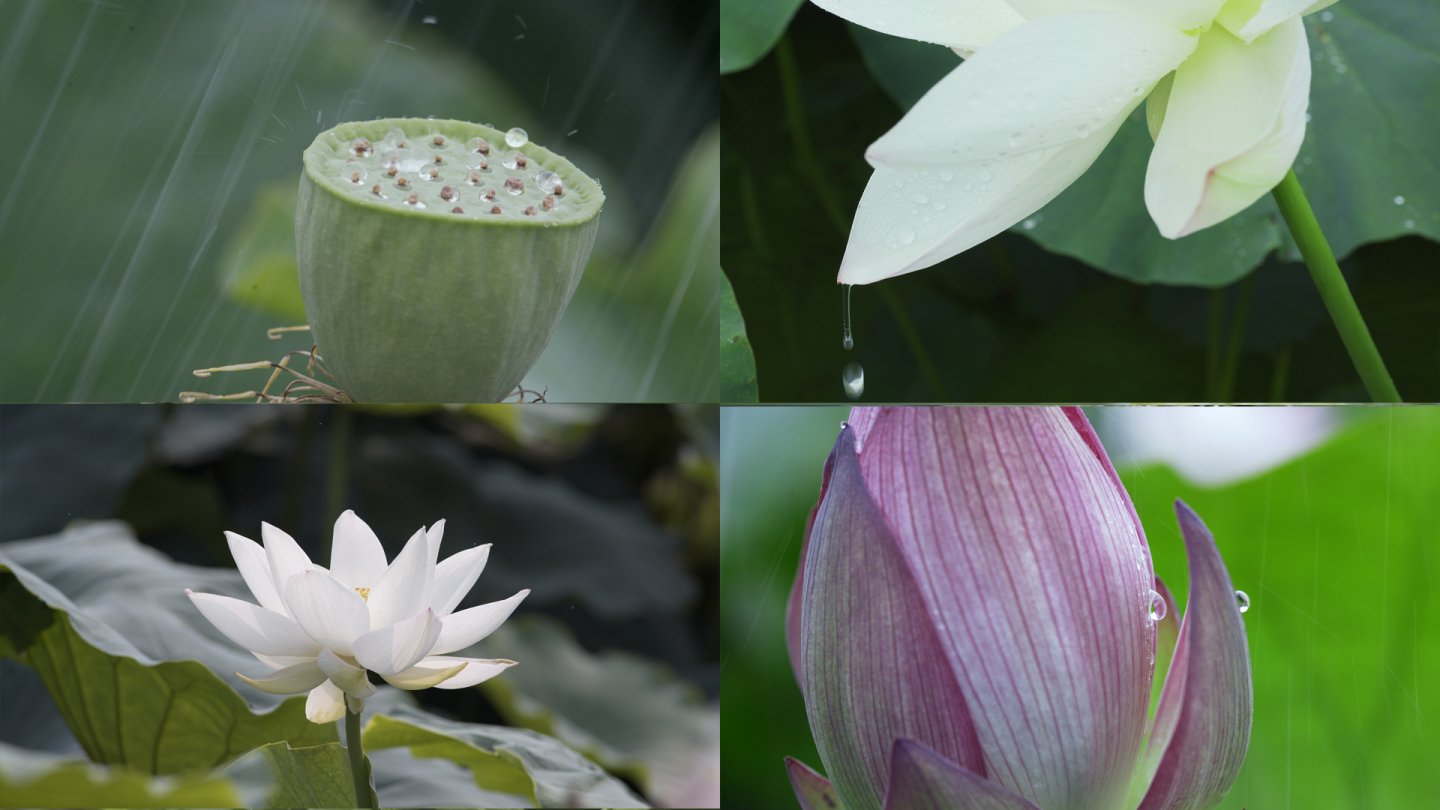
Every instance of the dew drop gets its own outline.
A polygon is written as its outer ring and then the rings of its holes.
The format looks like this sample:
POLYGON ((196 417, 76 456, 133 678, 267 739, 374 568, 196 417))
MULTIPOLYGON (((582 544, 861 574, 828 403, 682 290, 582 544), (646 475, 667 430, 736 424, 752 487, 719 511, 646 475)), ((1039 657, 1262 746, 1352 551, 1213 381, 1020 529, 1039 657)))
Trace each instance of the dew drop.
POLYGON ((471 138, 467 143, 467 152, 485 155, 489 155, 490 149, 488 142, 484 139, 479 137, 471 138))
POLYGON ((505 140, 508 145, 515 148, 525 145, 528 141, 528 133, 523 129, 516 127, 506 132, 505 136, 505 140))
POLYGON ((535 176, 535 181, 538 187, 546 194, 554 194, 561 185, 561 181, 559 175, 552 171, 544 171, 535 176))
POLYGON ((1250 608, 1250 600, 1247 594, 1243 591, 1237 590, 1235 594, 1237 601, 1239 612, 1244 613, 1250 608))
POLYGON ((989 181, 993 176, 991 172, 987 169, 982 169, 976 174, 977 178, 981 181, 989 181))
POLYGON ((438 166, 431 165, 421 170, 419 173, 420 178, 424 180, 436 181, 441 179, 441 172, 438 166))
POLYGON ((943 170, 939 175, 942 180, 947 182, 953 180, 954 175, 953 171, 947 170, 943 170))
POLYGON ((458 199, 459 193, 454 187, 446 185, 442 188, 439 195, 442 200, 449 201, 454 201, 458 199))
POLYGON ((385 133, 385 141, 396 148, 404 148, 406 144, 405 139, 405 135, 403 131, 397 127, 392 127, 385 133))
POLYGON ((506 168, 514 170, 517 169, 525 169, 527 165, 526 157, 518 151, 511 151, 504 157, 503 164, 506 168))
POLYGON ((1167 605, 1165 600, 1158 592, 1151 590, 1149 596, 1148 615, 1152 622, 1161 620, 1166 616, 1167 610, 1167 605))
POLYGON ((918 193, 912 196, 912 201, 918 204, 923 205, 928 203, 929 199, 928 195, 922 193, 918 193))
POLYGON ((356 165, 345 167, 348 174, 346 178, 350 183, 358 185, 364 182, 367 177, 367 172, 365 168, 361 166, 356 165))
POLYGON ((1405 202, 1405 197, 1397 195, 1393 200, 1395 205, 1403 205, 1405 202))
POLYGON ((370 141, 364 138, 356 138, 349 144, 349 151, 357 157, 367 157, 371 155, 373 151, 373 146, 370 141))
POLYGON ((843 285, 843 304, 842 323, 843 337, 842 344, 845 350, 852 350, 854 345, 851 326, 851 296, 853 285, 843 285))
POLYGON ((493 189, 488 189, 488 188, 483 191, 482 195, 483 199, 489 201, 493 201, 496 196, 496 191, 493 189))
POLYGON ((899 235, 899 242, 903 245, 908 245, 914 242, 916 234, 912 229, 906 228, 899 235))
POLYGON ((517 177, 511 177, 505 181, 504 185, 505 191, 513 196, 520 195, 524 190, 524 185, 522 180, 517 177))
POLYGON ((842 381, 847 397, 852 400, 858 400, 864 393, 864 369, 859 363, 851 362, 842 369, 842 381))
POLYGON ((483 181, 483 173, 478 169, 472 169, 467 172, 464 181, 465 183, 472 186, 479 186, 483 181))
POLYGON ((554 210, 556 204, 553 196, 547 196, 542 201, 542 206, 546 211, 550 211, 554 210))

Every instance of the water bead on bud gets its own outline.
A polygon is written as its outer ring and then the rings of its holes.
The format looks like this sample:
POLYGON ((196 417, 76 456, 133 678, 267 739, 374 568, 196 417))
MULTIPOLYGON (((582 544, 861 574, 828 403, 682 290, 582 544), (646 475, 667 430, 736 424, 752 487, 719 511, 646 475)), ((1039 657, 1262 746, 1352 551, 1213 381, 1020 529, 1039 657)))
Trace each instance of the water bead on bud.
POLYGON ((524 155, 518 151, 511 151, 505 157, 502 164, 509 169, 524 169, 527 165, 527 161, 524 155))
POLYGON ((500 207, 497 205, 491 207, 490 212, 492 214, 499 214, 502 212, 500 207))
POLYGON ((512 177, 505 180, 504 187, 507 192, 513 196, 520 195, 524 190, 524 183, 519 177, 512 177))
POLYGON ((467 143, 467 151, 471 153, 476 153, 489 156, 490 148, 488 142, 484 139, 479 137, 471 138, 467 143))
POLYGON ((553 196, 547 196, 542 201, 542 206, 546 211, 550 211, 554 210, 556 204, 553 196))
POLYGON ((556 193, 561 186, 561 181, 559 175, 552 171, 541 171, 535 178, 535 182, 544 194, 551 194, 556 193))
POLYGON ((480 185, 483 181, 483 173, 478 169, 472 169, 467 172, 464 181, 466 184, 474 186, 480 185))
POLYGON ((442 188, 440 192, 440 198, 446 201, 453 201, 458 199, 459 193, 457 190, 452 187, 447 185, 442 188))
POLYGON ((355 165, 347 165, 345 168, 345 176, 348 181, 353 184, 358 185, 362 184, 367 178, 367 172, 363 166, 355 165))
POLYGON ((533 206, 527 206, 523 213, 529 216, 533 216, 537 214, 537 209, 533 206))
POLYGON ((517 148, 524 145, 528 142, 528 133, 522 129, 517 127, 511 129, 506 133, 505 138, 507 145, 517 148))
POLYGON ((349 151, 357 157, 367 157, 371 155, 373 151, 373 147, 370 141, 364 138, 356 138, 350 142, 349 151))

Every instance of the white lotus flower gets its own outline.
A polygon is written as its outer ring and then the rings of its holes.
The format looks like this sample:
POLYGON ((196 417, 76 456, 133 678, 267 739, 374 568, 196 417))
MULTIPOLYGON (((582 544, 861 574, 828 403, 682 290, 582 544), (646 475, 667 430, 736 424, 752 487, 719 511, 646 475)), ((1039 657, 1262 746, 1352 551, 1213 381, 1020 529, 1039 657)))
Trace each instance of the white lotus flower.
POLYGON ((349 509, 335 523, 330 570, 313 564, 288 533, 262 522, 264 548, 244 536, 225 532, 238 569, 260 605, 218 595, 185 591, 207 619, 232 641, 246 648, 276 672, 259 680, 240 676, 257 689, 276 694, 309 693, 306 716, 315 723, 333 722, 344 716, 347 695, 354 709, 377 690, 366 677, 369 669, 394 686, 411 691, 431 687, 457 689, 481 683, 517 662, 507 660, 471 659, 444 655, 472 645, 498 628, 530 591, 525 589, 507 599, 451 613, 477 580, 488 558, 489 544, 462 551, 436 564, 445 521, 417 532, 389 565, 377 535, 349 509))
POLYGON ((1213 225, 1246 208, 1282 180, 1303 141, 1310 80, 1309 48, 1300 17, 1329 5, 1332 0, 899 0, 813 0, 817 5, 860 25, 889 34, 946 45, 969 58, 930 90, 900 121, 865 152, 876 170, 859 204, 838 281, 861 285, 928 267, 984 241, 1036 211, 1079 177, 1093 162, 1129 114, 1148 96, 1146 118, 1155 142, 1145 180, 1145 204, 1163 236, 1174 239, 1213 225))

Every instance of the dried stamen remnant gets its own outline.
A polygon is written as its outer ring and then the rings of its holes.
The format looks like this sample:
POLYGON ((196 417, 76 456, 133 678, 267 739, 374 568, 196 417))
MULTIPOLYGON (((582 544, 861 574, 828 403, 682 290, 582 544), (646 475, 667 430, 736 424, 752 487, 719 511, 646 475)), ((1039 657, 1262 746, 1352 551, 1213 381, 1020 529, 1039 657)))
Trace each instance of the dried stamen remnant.
POLYGON ((463 214, 464 212, 461 207, 458 206, 452 209, 451 213, 458 214, 463 214))
POLYGON ((490 147, 487 141, 479 137, 470 139, 467 143, 467 150, 472 153, 476 153, 489 156, 490 147))
POLYGON ((364 138, 356 138, 350 144, 350 149, 351 153, 358 157, 368 157, 373 151, 373 147, 370 141, 364 138))
POLYGON ((518 195, 524 192, 524 183, 519 177, 511 177, 505 181, 504 187, 507 192, 512 195, 518 195))
POLYGON ((441 189, 440 195, 441 199, 448 201, 453 201, 459 198, 458 191, 450 186, 446 186, 441 189))
POLYGON ((492 214, 501 214, 501 208, 497 205, 491 207, 490 212, 492 214))
POLYGON ((538 214, 537 209, 533 206, 527 206, 523 213, 529 216, 534 216, 538 214))
POLYGON ((542 201, 542 207, 547 211, 554 210, 556 204, 554 198, 555 197, 547 196, 542 201))

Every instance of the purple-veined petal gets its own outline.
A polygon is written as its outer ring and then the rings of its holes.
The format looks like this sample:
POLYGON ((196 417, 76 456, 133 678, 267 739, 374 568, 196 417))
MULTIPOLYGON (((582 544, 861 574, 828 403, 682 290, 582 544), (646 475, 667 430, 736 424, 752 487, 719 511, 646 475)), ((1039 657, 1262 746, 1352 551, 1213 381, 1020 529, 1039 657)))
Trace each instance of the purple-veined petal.
POLYGON ((456 553, 440 562, 436 567, 429 605, 442 617, 448 616, 468 593, 482 572, 487 561, 491 545, 485 544, 456 553))
POLYGON ((273 694, 288 695, 311 691, 326 680, 326 675, 313 660, 278 670, 267 676, 255 679, 247 677, 240 673, 235 674, 258 690, 273 694))
POLYGON ((504 622, 530 591, 526 589, 506 599, 474 607, 445 617, 441 620, 442 627, 434 647, 428 652, 432 655, 440 655, 465 648, 488 636, 504 622))
POLYGON ((786 756, 785 763, 790 781, 801 810, 841 810, 838 795, 830 781, 796 759, 786 756))
POLYGON ((1154 734, 1156 716, 1178 640, 1180 612, 1172 594, 1157 575, 1154 588, 1166 604, 1166 615, 1157 622, 1157 640, 1154 670, 1146 728, 1147 742, 1133 773, 1126 808, 1137 808, 1142 801, 1164 753, 1164 745, 1154 734))
POLYGON ((793 673, 798 684, 804 684, 800 672, 801 603, 806 557, 816 515, 823 500, 831 477, 834 459, 833 451, 824 464, 820 492, 815 506, 810 510, 802 542, 795 579, 787 601, 786 616, 786 642, 793 673))
POLYGON ((313 723, 325 723, 337 721, 345 715, 345 700, 344 693, 328 680, 311 691, 306 703, 306 717, 313 723))
POLYGON ((324 569, 314 568, 292 576, 282 589, 282 594, 291 613, 304 632, 321 645, 343 655, 353 655, 353 642, 369 630, 369 618, 365 601, 360 594, 337 579, 324 569))
POLYGON ((330 574, 351 588, 369 588, 388 566, 383 546, 371 528, 350 510, 345 510, 336 521, 333 532, 330 574))
POLYGON ((441 631, 441 620, 428 608, 417 616, 364 634, 354 641, 354 656, 361 665, 382 675, 393 675, 411 667, 427 655, 434 646, 441 631))
MULTIPOLYGON (((511 666, 515 666, 517 662, 506 659, 479 659, 444 656, 433 656, 424 659, 416 666, 426 668, 449 668, 464 663, 464 669, 455 675, 444 679, 435 684, 435 688, 446 689, 457 689, 468 688, 498 675, 511 666)), ((403 677, 406 673, 400 673, 396 678, 403 677)))
POLYGON ((434 687, 441 683, 454 677, 466 669, 470 659, 439 656, 425 658, 415 665, 399 673, 392 675, 382 675, 382 678, 392 685, 405 690, 416 690, 434 687))
POLYGON ((367 598, 370 618, 370 629, 377 630, 415 616, 427 608, 435 569, 433 560, 430 556, 426 532, 422 529, 417 531, 387 569, 375 581, 367 598))
POLYGON ((363 699, 372 696, 377 690, 375 686, 369 682, 365 669, 350 663, 326 648, 318 656, 316 663, 329 680, 347 694, 363 699))
POLYGON ((1049 810, 1110 809, 1124 801, 1145 729, 1156 631, 1148 613, 1153 572, 1127 496, 1116 484, 1110 466, 1072 423, 1072 416, 1057 408, 886 408, 873 423, 859 459, 866 486, 895 534, 963 691, 986 760, 983 775, 1049 810))
POLYGON ((885 805, 886 810, 1010 810, 1041 810, 1035 804, 1009 790, 946 759, 927 746, 909 739, 895 740, 893 748, 890 785, 885 805))
POLYGON ((1235 780, 1247 750, 1253 712, 1253 692, 1247 639, 1231 579, 1211 533, 1190 507, 1177 500, 1175 508, 1186 547, 1190 581, 1187 606, 1151 736, 1151 745, 1164 752, 1139 810, 1174 810, 1214 806, 1224 796, 1235 780))
POLYGON ((895 36, 938 44, 967 51, 976 51, 1000 34, 1023 23, 1025 19, 1002 0, 917 0, 901 5, 882 0, 815 0, 815 5, 858 25, 895 36))
POLYGON ((290 577, 315 567, 308 557, 289 534, 270 524, 262 522, 262 538, 276 588, 283 601, 285 584, 290 577))
POLYGON ((1215 18, 1216 22, 1248 44, 1274 27, 1291 19, 1312 13, 1333 4, 1336 0, 1229 0, 1215 18))
POLYGON ((261 546, 250 539, 232 532, 226 531, 225 536, 238 569, 250 590, 262 607, 289 617, 274 581, 269 559, 261 546))
POLYGON ((313 657, 318 654, 321 645, 315 643, 295 621, 284 615, 240 600, 212 594, 197 593, 186 588, 186 593, 206 618, 231 641, 253 652, 269 655, 313 657))
POLYGON ((924 169, 877 168, 866 188, 856 212, 837 280, 843 284, 866 284, 932 266, 987 240, 1044 206, 1087 170, 1108 143, 1128 113, 1140 101, 1137 97, 1123 113, 1105 122, 1087 138, 1045 150, 984 162, 932 166, 924 169))
POLYGON ((1308 43, 1300 18, 1291 18, 1248 45, 1217 25, 1201 36, 1198 49, 1175 73, 1164 105, 1159 131, 1146 171, 1145 204, 1162 235, 1173 239, 1209 227, 1249 207, 1282 179, 1294 161, 1304 137, 1311 73, 1308 43))
POLYGON ((1101 136, 1114 120, 1135 108, 1156 81, 1177 68, 1196 48, 1196 38, 1153 20, 1123 12, 1092 10, 1048 16, 1006 32, 940 80, 893 127, 866 150, 866 158, 876 167, 935 171, 985 163, 1007 160, 1101 136))
POLYGON ((806 556, 801 609, 801 682, 811 729, 826 770, 847 810, 879 810, 888 781, 891 744, 900 735, 920 740, 977 770, 984 766, 964 698, 911 573, 884 518, 866 490, 854 449, 853 429, 844 427, 832 453, 832 474, 815 519, 806 556))

